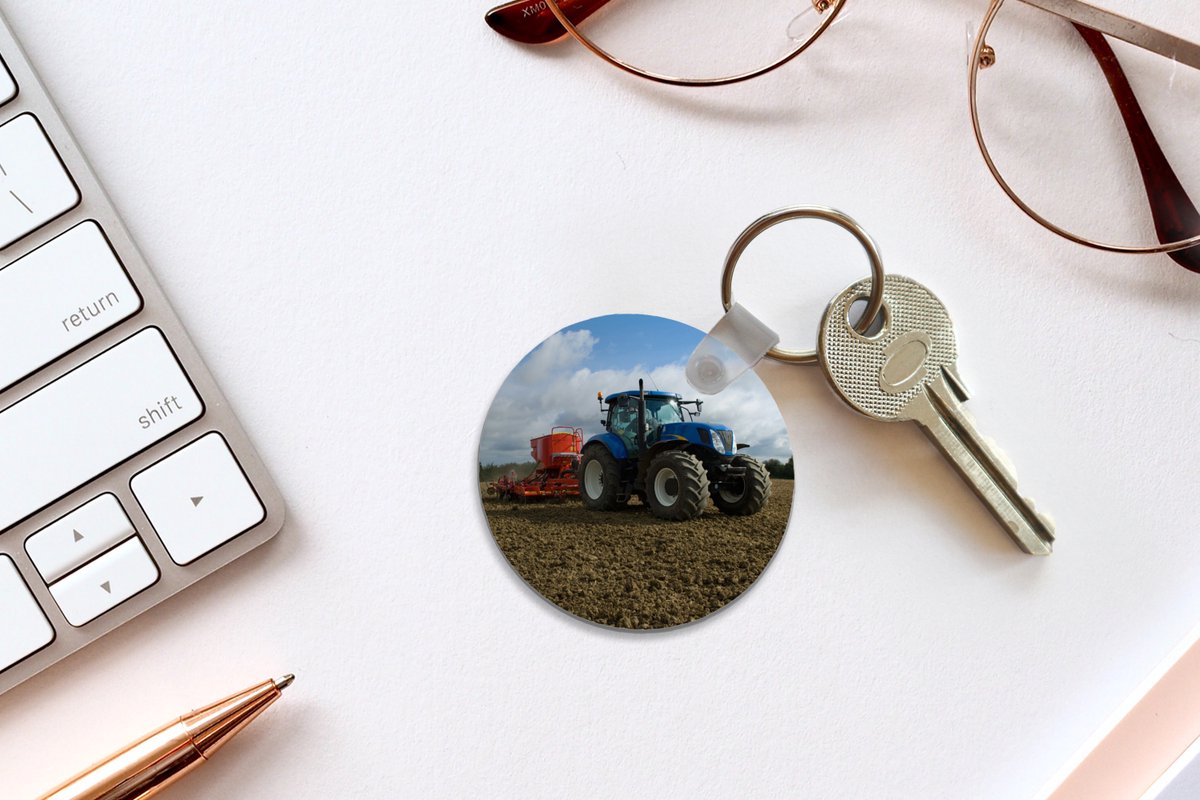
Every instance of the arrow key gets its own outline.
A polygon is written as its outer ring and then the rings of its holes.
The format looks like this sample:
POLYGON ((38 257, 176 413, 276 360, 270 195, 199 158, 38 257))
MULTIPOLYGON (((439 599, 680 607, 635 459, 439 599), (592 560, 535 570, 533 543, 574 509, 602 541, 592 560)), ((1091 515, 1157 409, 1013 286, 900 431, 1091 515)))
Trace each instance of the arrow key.
POLYGON ((21 575, 12 559, 8 555, 0 554, 0 617, 3 633, 0 637, 0 672, 49 644, 55 639, 55 632, 21 575))
POLYGON ((159 577, 159 571, 139 538, 134 537, 52 584, 49 588, 64 615, 73 626, 80 627, 119 605, 156 583, 159 577))
POLYGON ((181 566, 187 565, 263 522, 267 512, 221 433, 210 432, 134 476, 130 482, 133 493, 174 562, 181 566))
POLYGON ((42 577, 48 584, 56 581, 72 570, 134 535, 134 527, 115 496, 109 493, 99 496, 35 533, 26 540, 26 550, 42 577))

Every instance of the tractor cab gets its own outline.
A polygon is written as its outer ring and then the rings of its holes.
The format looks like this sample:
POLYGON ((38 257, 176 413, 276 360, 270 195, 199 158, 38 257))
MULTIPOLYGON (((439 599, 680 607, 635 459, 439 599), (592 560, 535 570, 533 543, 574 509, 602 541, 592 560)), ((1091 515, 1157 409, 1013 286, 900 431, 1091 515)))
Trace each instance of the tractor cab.
MULTIPOLYGON (((601 401, 607 405, 607 418, 603 423, 606 429, 621 440, 629 454, 636 454, 642 450, 638 430, 640 392, 633 390, 610 395, 601 401)), ((643 424, 646 442, 651 445, 659 441, 661 432, 668 425, 686 423, 682 397, 673 393, 654 391, 645 393, 643 424)), ((691 419, 699 412, 687 411, 691 419)), ((698 404, 703 401, 693 401, 698 404)))

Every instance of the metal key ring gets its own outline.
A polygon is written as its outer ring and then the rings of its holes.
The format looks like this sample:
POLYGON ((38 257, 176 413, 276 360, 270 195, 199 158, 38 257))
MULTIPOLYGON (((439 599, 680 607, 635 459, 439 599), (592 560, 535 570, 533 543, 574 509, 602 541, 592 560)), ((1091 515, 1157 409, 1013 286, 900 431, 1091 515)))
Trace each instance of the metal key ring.
MULTIPOLYGON (((871 286, 867 307, 855 330, 865 333, 874 323, 881 312, 883 304, 884 271, 881 257, 873 240, 861 226, 846 214, 830 208, 814 206, 798 206, 779 209, 765 215, 753 223, 738 237, 727 256, 722 276, 721 294, 724 308, 728 312, 733 305, 732 286, 734 271, 741 256, 755 238, 773 226, 786 221, 804 218, 815 218, 836 224, 851 233, 859 242, 867 253, 871 269, 871 286)), ((773 347, 766 353, 766 357, 785 363, 796 364, 815 364, 818 359, 816 350, 796 351, 773 347)))

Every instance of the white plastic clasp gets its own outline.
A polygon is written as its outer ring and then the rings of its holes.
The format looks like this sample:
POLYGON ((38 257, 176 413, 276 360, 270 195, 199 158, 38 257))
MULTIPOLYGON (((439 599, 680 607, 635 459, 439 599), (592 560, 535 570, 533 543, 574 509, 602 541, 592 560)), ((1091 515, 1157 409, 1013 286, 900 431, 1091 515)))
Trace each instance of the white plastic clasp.
POLYGON ((734 303, 691 354, 686 367, 686 380, 700 394, 716 395, 761 360, 769 350, 779 343, 781 337, 739 304, 734 303))

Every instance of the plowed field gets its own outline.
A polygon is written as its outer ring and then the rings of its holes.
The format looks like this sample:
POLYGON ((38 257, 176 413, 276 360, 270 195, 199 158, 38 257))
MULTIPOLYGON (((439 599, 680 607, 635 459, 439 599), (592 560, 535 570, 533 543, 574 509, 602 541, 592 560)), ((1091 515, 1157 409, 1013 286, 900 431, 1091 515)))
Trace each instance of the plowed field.
POLYGON ((769 504, 761 513, 748 517, 728 517, 711 506, 701 518, 688 522, 665 522, 656 518, 634 498, 626 509, 607 513, 586 510, 579 500, 522 504, 484 497, 483 504, 496 541, 513 567, 533 588, 566 611, 595 622, 623 628, 648 629, 667 627, 699 619, 729 603, 753 583, 775 552, 786 528, 792 501, 793 481, 774 480, 769 504))

